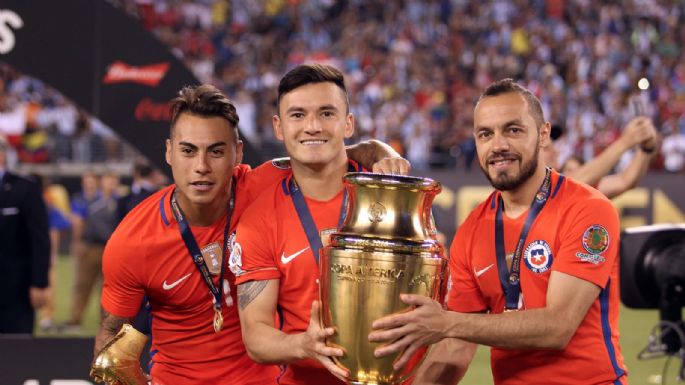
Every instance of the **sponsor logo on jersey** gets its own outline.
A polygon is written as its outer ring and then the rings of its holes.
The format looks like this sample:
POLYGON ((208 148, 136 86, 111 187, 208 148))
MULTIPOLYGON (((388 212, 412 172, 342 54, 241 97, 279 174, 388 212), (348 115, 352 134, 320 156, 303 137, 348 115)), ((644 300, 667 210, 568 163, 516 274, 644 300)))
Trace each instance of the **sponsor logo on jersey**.
POLYGON ((298 251, 287 256, 286 256, 284 252, 282 253, 281 257, 281 261, 284 265, 289 263, 303 253, 309 249, 309 246, 306 247, 298 251))
POLYGON ((474 267, 474 275, 477 277, 479 277, 484 274, 493 267, 494 267, 494 263, 491 264, 483 268, 478 270, 474 267))
POLYGON ((162 286, 164 290, 170 290, 177 286, 191 275, 191 273, 189 273, 184 276, 176 280, 171 283, 167 283, 167 280, 164 280, 162 286))
POLYGON ((535 240, 527 246, 524 252, 524 260, 527 267, 532 271, 539 274, 549 270, 553 261, 553 256, 551 248, 547 242, 543 240, 535 240))

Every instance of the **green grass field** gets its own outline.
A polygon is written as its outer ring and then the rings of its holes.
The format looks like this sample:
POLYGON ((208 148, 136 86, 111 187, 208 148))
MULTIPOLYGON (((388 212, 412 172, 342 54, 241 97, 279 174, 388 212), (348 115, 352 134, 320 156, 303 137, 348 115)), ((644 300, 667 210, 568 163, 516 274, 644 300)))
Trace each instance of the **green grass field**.
MULTIPOLYGON (((629 377, 631 385, 676 384, 684 384, 685 382, 676 382, 676 372, 678 365, 674 360, 671 363, 663 382, 661 377, 666 359, 662 358, 642 361, 637 359, 637 355, 646 345, 649 333, 658 320, 658 315, 656 311, 634 310, 623 307, 621 311, 620 329, 621 337, 621 343, 626 364, 629 370, 629 377)), ((55 322, 60 323, 65 321, 68 316, 73 282, 73 268, 71 258, 65 257, 59 257, 57 267, 58 280, 57 286, 55 322)), ((489 366, 489 347, 480 346, 462 384, 468 385, 486 385, 493 384, 489 366)), ((84 317, 84 323, 81 336, 93 336, 96 332, 99 320, 99 295, 100 287, 91 299, 84 317)), ((57 336, 64 336, 64 334, 46 334, 37 329, 37 335, 46 337, 57 336)))

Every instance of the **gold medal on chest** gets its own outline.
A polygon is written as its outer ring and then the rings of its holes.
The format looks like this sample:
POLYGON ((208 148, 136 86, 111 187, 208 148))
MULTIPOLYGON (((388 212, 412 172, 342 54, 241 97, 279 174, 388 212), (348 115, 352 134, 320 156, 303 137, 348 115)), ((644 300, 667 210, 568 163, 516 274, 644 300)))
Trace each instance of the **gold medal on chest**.
POLYGON ((201 248, 201 253, 208 269, 211 274, 216 276, 220 274, 223 255, 223 250, 218 242, 214 242, 201 248))

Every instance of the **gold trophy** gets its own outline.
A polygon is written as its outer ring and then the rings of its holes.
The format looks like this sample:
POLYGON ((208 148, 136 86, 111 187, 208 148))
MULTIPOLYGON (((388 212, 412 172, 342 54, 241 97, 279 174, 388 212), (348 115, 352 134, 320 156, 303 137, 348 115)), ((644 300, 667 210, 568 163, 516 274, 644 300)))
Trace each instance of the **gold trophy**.
POLYGON ((106 344, 96 357, 91 367, 90 376, 97 382, 104 382, 109 385, 119 384, 126 385, 147 385, 149 380, 140 366, 140 356, 146 344, 148 337, 138 331, 129 324, 124 324, 121 329, 113 339, 106 344))
POLYGON ((399 298, 400 292, 424 295, 442 302, 441 287, 444 264, 443 248, 436 240, 436 231, 431 211, 432 200, 442 190, 439 183, 428 178, 364 173, 349 173, 343 178, 349 201, 345 220, 340 229, 331 235, 328 245, 322 249, 320 267, 320 292, 322 303, 322 326, 336 328, 336 334, 327 341, 329 345, 341 347, 345 352, 345 356, 334 359, 337 365, 350 371, 350 384, 396 384, 408 378, 421 362, 428 348, 417 351, 401 372, 394 371, 392 365, 396 357, 374 358, 373 351, 380 344, 368 342, 368 337, 374 320, 393 313, 409 310, 410 306, 403 303, 399 298))

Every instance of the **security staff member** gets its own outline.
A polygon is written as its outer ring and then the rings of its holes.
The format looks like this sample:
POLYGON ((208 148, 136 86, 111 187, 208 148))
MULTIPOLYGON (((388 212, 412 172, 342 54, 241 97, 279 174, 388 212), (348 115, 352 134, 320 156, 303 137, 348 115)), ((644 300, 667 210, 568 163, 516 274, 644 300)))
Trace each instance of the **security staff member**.
POLYGON ((34 325, 34 310, 43 306, 47 299, 48 273, 50 262, 50 244, 47 212, 39 183, 7 171, 7 154, 9 147, 4 138, 0 137, 0 333, 32 333, 34 325))

